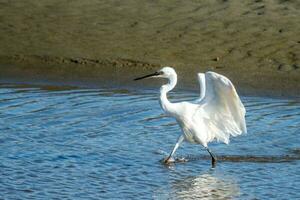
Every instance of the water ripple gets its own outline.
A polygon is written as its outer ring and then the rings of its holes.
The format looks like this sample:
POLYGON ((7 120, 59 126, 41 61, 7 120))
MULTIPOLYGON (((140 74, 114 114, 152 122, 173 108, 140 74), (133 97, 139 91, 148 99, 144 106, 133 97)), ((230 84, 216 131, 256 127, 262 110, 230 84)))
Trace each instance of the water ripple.
MULTIPOLYGON (((210 170, 209 156, 200 146, 184 143, 177 154, 190 158, 190 162, 177 164, 168 168, 159 162, 172 148, 180 132, 177 123, 163 114, 158 103, 158 93, 154 91, 139 91, 77 88, 11 85, 1 85, 0 90, 0 131, 0 185, 1 197, 5 199, 49 199, 53 198, 84 199, 189 199, 197 198, 208 199, 249 199, 280 198, 283 194, 289 199, 299 198, 297 191, 299 184, 299 152, 300 102, 296 100, 255 97, 241 97, 247 109, 248 134, 232 139, 230 145, 212 143, 211 148, 219 157, 219 164, 216 170, 210 170)), ((191 100, 198 95, 179 91, 171 94, 172 101, 191 100)))

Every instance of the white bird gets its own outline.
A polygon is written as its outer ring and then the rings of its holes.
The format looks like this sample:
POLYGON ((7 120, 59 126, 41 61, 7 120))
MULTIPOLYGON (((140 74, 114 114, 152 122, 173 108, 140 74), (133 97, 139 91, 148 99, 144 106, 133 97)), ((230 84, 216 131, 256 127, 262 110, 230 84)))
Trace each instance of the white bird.
POLYGON ((184 140, 192 143, 201 144, 209 153, 212 159, 212 167, 215 167, 216 161, 216 156, 212 153, 208 147, 208 143, 214 140, 221 141, 228 145, 230 136, 237 136, 247 132, 245 118, 246 111, 236 91, 234 86, 229 79, 224 76, 214 72, 198 73, 198 79, 200 86, 200 97, 194 102, 185 102, 173 103, 168 100, 167 93, 173 89, 177 82, 177 75, 174 69, 170 67, 163 67, 162 69, 154 73, 133 80, 137 80, 153 77, 159 77, 169 79, 168 83, 160 87, 160 104, 162 108, 167 115, 175 118, 182 130, 182 135, 179 136, 178 140, 169 156, 163 161, 167 164, 174 162, 173 155, 177 149, 184 140))

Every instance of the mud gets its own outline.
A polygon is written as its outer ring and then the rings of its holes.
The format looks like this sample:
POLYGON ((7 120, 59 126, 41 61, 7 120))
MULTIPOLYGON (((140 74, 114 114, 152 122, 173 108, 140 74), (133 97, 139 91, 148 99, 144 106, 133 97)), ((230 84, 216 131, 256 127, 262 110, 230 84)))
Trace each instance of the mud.
MULTIPOLYGON (((78 73, 77 67, 86 68, 86 71, 103 71, 103 74, 110 74, 106 71, 119 71, 120 76, 132 78, 124 68, 137 73, 145 73, 166 65, 173 66, 178 72, 182 85, 188 88, 195 87, 196 73, 211 70, 221 73, 229 77, 242 92, 251 93, 300 96, 300 91, 300 11, 300 2, 296 0, 283 1, 279 0, 254 0, 240 1, 236 0, 172 1, 151 1, 147 0, 137 1, 82 1, 52 0, 38 1, 31 0, 27 1, 0 1, 0 66, 1 78, 8 78, 13 75, 17 78, 26 73, 26 68, 41 68, 45 74, 53 73, 53 77, 59 75, 52 68, 62 71, 66 74, 78 73), (12 73, 19 71, 19 75, 12 73)), ((85 77, 94 77, 94 73, 86 73, 85 77)), ((99 79, 107 79, 107 76, 99 76, 99 79)), ((80 79, 80 73, 75 76, 80 79)), ((46 77, 40 76, 41 80, 46 77)))

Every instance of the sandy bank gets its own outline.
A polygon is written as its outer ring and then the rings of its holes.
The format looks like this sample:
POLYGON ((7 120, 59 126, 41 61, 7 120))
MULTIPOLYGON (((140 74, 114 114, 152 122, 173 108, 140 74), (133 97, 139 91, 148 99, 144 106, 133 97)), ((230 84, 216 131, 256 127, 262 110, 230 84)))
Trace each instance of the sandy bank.
POLYGON ((227 75, 243 93, 287 95, 300 96, 300 11, 300 2, 296 0, 292 1, 270 0, 252 0, 244 1, 232 0, 222 1, 218 0, 188 1, 131 1, 82 1, 52 0, 38 1, 31 0, 27 1, 1 2, 0 11, 0 71, 2 80, 17 77, 42 79, 51 76, 51 80, 56 78, 63 80, 71 79, 92 80, 112 78, 116 82, 123 86, 135 75, 154 70, 162 66, 167 65, 175 67, 179 74, 181 84, 185 87, 195 86, 196 77, 194 73, 201 71, 211 70, 227 75))

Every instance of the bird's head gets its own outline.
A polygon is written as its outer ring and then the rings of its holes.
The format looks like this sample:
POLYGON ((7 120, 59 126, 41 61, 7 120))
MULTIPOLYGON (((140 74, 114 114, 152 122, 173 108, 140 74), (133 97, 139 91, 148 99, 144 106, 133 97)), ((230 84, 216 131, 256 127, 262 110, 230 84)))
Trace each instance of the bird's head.
POLYGON ((140 77, 133 79, 135 80, 139 80, 147 78, 152 78, 150 77, 157 78, 169 78, 175 75, 176 75, 176 73, 174 69, 170 67, 167 66, 153 73, 140 77))

